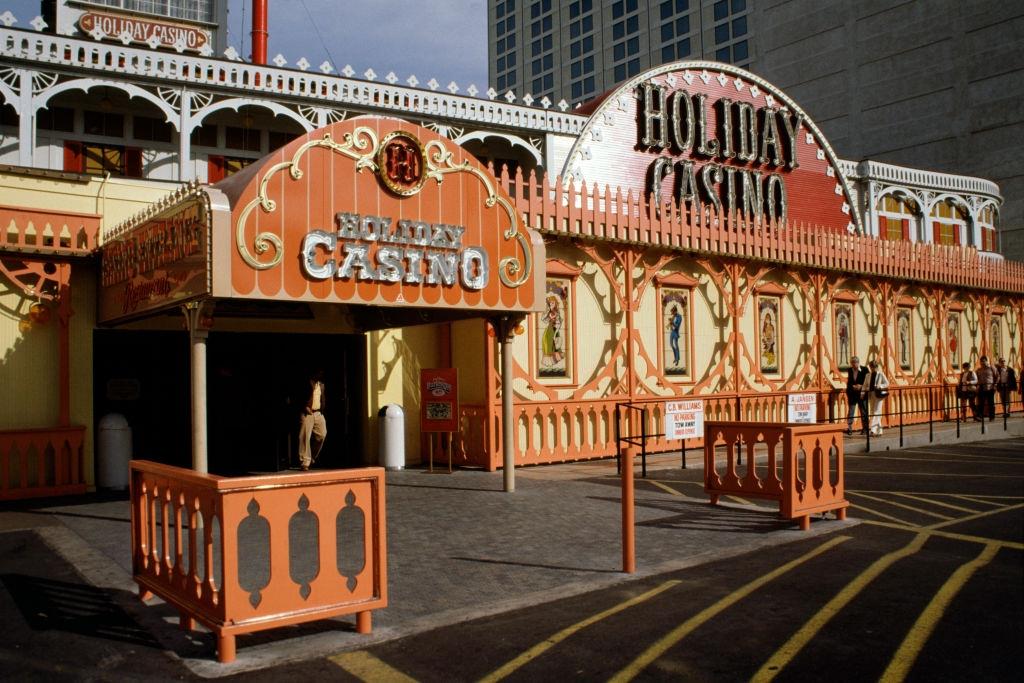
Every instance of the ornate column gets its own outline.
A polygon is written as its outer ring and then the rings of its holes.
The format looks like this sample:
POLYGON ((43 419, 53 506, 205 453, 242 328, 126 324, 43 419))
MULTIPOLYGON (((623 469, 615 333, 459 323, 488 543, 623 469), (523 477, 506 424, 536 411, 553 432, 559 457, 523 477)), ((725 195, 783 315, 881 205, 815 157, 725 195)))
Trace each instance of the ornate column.
POLYGON ((27 69, 20 69, 19 74, 19 134, 18 165, 30 168, 33 164, 33 154, 35 139, 35 124, 36 116, 33 104, 33 85, 32 72, 27 69))
POLYGON ((515 452, 513 407, 514 389, 512 343, 516 328, 523 322, 523 317, 518 315, 505 315, 493 321, 500 345, 501 367, 502 431, 503 479, 505 492, 515 492, 515 452))
POLYGON ((208 473, 207 389, 206 345, 211 321, 205 310, 205 301, 191 301, 181 306, 186 322, 190 338, 191 354, 192 459, 193 469, 198 472, 208 473))
POLYGON ((192 95, 184 86, 181 91, 179 122, 179 181, 186 182, 193 180, 195 176, 191 160, 191 113, 192 95))

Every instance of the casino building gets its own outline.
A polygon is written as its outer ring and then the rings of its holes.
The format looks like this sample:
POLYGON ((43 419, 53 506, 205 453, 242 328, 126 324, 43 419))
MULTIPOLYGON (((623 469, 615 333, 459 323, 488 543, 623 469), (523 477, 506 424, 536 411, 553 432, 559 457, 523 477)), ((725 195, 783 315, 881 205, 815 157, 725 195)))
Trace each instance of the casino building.
POLYGON ((0 346, 0 498, 84 491, 96 483, 98 422, 112 412, 128 418, 135 456, 227 474, 281 469, 294 462, 298 386, 318 371, 325 377, 328 436, 318 467, 342 467, 377 462, 378 411, 391 403, 405 407, 406 463, 422 462, 428 441, 420 428, 419 370, 451 367, 459 371, 454 463, 490 469, 612 455, 616 402, 648 403, 654 421, 668 398, 702 399, 708 418, 783 421, 789 394, 814 394, 819 421, 845 412, 842 384, 851 355, 878 359, 893 379, 904 410, 949 406, 957 366, 987 353, 1020 368, 1024 347, 1024 266, 999 255, 999 187, 983 179, 839 158, 800 104, 753 73, 715 62, 677 62, 646 71, 578 110, 447 86, 343 69, 341 76, 278 56, 270 66, 257 39, 253 63, 242 62, 218 32, 218 16, 154 16, 119 3, 63 1, 51 16, 0 27, 0 346))

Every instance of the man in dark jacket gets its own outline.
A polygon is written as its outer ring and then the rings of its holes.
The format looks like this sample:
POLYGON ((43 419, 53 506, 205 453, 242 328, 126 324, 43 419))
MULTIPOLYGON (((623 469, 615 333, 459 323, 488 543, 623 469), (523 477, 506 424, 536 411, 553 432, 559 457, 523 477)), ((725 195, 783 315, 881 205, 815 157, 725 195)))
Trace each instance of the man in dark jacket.
POLYGON ((848 405, 848 421, 847 435, 852 435, 854 418, 859 407, 862 426, 861 433, 867 433, 868 425, 867 404, 864 384, 868 375, 868 369, 860 365, 860 359, 854 355, 851 359, 851 366, 848 372, 846 390, 848 405))
POLYGON ((999 395, 1003 410, 1003 415, 1009 415, 1011 411, 1012 394, 1017 389, 1017 377, 1014 369, 1006 365, 1005 358, 999 358, 995 369, 996 377, 996 389, 999 395))

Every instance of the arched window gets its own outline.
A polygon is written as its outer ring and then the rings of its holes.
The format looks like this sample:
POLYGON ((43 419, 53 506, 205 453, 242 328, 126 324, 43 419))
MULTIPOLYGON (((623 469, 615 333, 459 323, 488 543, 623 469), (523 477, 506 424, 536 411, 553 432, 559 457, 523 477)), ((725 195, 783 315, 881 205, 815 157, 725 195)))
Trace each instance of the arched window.
POLYGON ((996 226, 997 214, 995 206, 989 205, 980 212, 978 222, 981 234, 981 249, 985 251, 991 251, 993 252, 997 250, 996 232, 996 226))
POLYGON ((878 235, 880 239, 889 240, 910 240, 910 228, 916 209, 916 204, 910 199, 902 195, 889 194, 879 199, 877 207, 878 223, 878 235))
POLYGON ((967 213, 965 208, 955 205, 948 200, 938 203, 933 207, 930 216, 933 232, 933 241, 938 244, 947 245, 961 245, 965 243, 965 237, 967 229, 967 213))

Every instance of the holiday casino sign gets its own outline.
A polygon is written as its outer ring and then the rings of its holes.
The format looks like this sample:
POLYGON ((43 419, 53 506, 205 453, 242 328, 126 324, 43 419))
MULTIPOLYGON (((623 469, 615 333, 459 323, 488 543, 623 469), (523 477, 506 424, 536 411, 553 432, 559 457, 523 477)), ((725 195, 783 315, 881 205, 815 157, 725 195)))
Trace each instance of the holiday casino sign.
POLYGON ((214 237, 213 296, 354 303, 359 304, 530 312, 542 298, 543 278, 536 275, 536 264, 543 263, 543 243, 538 234, 526 228, 493 177, 472 156, 457 145, 431 131, 400 120, 375 117, 362 117, 340 122, 297 139, 261 162, 218 184, 231 203, 231 233, 214 237), (217 267, 223 253, 230 252, 228 268, 217 267))
POLYGON ((708 62, 682 62, 653 69, 624 84, 599 103, 567 158, 562 175, 584 183, 632 191, 650 197, 653 211, 659 212, 670 202, 682 207, 737 214, 761 221, 802 222, 837 231, 860 231, 859 219, 852 207, 851 194, 830 146, 810 118, 786 95, 753 74, 728 65, 708 62))
POLYGON ((196 27, 161 21, 147 20, 133 16, 110 14, 90 11, 82 14, 78 19, 78 27, 84 33, 90 35, 98 33, 112 40, 122 40, 128 43, 147 44, 154 48, 158 47, 175 48, 180 45, 184 50, 201 51, 210 41, 209 32, 196 27))

